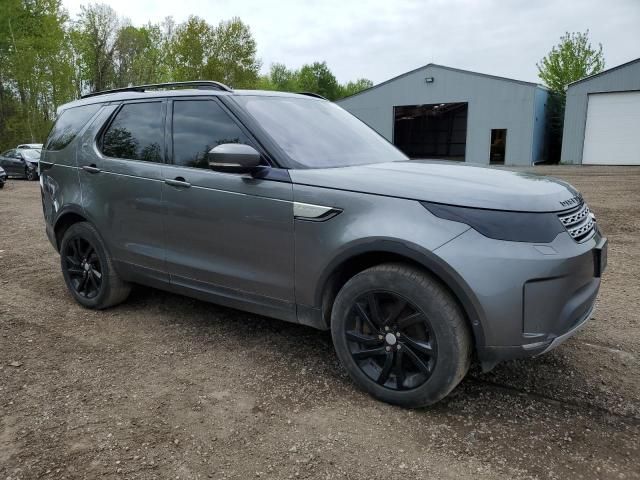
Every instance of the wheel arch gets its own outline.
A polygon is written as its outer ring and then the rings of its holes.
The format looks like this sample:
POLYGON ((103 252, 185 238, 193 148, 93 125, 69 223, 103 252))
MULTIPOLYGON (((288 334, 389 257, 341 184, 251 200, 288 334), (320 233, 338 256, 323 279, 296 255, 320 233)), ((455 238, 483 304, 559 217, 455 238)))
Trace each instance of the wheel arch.
POLYGON ((53 228, 56 245, 56 248, 59 252, 62 239, 65 233, 72 225, 80 222, 89 221, 84 213, 80 208, 69 207, 60 212, 60 213, 57 217, 53 228))
POLYGON ((401 262, 416 266, 426 271, 437 279, 454 297, 462 309, 472 333, 475 347, 485 345, 485 337, 483 327, 483 311, 474 293, 458 273, 444 261, 433 253, 420 247, 392 240, 371 241, 365 242, 351 247, 334 258, 326 267, 318 282, 315 297, 315 304, 321 306, 322 319, 328 327, 330 323, 331 310, 337 293, 348 280, 361 271, 379 264, 393 262, 401 262))

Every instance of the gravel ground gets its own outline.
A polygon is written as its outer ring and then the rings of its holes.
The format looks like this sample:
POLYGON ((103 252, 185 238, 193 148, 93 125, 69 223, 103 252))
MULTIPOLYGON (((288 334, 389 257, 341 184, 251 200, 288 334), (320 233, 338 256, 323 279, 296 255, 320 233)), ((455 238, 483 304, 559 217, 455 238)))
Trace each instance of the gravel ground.
POLYGON ((380 403, 355 389, 336 361, 329 334, 141 287, 136 288, 125 304, 100 313, 80 308, 65 291, 58 258, 45 236, 37 182, 10 180, 0 195, 0 479, 61 478, 271 478, 371 479, 380 478, 621 478, 640 478, 640 168, 547 167, 536 169, 568 180, 582 191, 610 240, 609 264, 593 320, 582 332, 545 357, 503 363, 486 375, 474 369, 448 399, 429 409, 405 410, 380 403))

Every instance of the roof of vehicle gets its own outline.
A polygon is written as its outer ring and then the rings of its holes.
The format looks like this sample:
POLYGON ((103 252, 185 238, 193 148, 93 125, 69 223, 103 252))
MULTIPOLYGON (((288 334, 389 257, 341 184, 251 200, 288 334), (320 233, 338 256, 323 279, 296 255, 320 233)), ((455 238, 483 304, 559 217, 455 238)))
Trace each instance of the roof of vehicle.
POLYGON ((197 85, 204 82, 178 82, 174 83, 135 87, 129 87, 125 89, 118 89, 110 91, 98 92, 86 95, 77 100, 70 102, 59 107, 58 114, 65 109, 91 104, 115 102, 126 100, 192 96, 242 96, 289 97, 325 99, 319 95, 306 92, 294 93, 263 90, 233 90, 225 86, 221 89, 204 87, 186 88, 192 84, 197 85), (152 87, 146 91, 145 87, 152 87))
POLYGON ((41 149, 43 146, 43 144, 39 143, 34 143, 30 144, 21 144, 16 147, 18 149, 41 149))

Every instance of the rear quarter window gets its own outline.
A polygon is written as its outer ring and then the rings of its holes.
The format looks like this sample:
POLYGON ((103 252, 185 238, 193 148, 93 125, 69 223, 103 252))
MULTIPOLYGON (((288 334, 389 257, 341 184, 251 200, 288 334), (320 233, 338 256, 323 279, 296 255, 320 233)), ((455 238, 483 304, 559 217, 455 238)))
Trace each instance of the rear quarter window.
POLYGON ((87 122, 100 108, 102 104, 91 104, 67 109, 63 111, 56 121, 50 133, 44 148, 48 150, 54 151, 63 149, 72 141, 87 122))

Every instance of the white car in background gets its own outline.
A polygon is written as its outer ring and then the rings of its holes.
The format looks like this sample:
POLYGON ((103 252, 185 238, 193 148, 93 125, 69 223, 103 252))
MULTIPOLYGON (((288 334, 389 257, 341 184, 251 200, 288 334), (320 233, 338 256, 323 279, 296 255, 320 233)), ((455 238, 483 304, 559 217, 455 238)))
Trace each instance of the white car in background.
POLYGON ((43 148, 43 144, 39 143, 33 143, 31 144, 21 144, 16 147, 18 149, 35 149, 40 150, 43 148))

